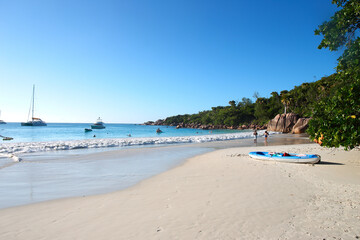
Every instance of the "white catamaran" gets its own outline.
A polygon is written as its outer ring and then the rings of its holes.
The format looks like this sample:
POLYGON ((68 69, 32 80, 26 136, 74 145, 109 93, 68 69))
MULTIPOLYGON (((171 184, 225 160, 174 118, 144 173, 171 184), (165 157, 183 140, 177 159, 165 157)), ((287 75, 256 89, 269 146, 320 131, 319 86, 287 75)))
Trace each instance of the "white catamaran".
POLYGON ((33 84, 32 106, 31 104, 28 116, 28 120, 29 119, 30 112, 31 110, 32 114, 31 120, 29 120, 27 122, 23 122, 22 121, 21 126, 47 126, 47 125, 44 121, 39 118, 34 117, 34 107, 35 89, 35 84, 34 86, 33 84))

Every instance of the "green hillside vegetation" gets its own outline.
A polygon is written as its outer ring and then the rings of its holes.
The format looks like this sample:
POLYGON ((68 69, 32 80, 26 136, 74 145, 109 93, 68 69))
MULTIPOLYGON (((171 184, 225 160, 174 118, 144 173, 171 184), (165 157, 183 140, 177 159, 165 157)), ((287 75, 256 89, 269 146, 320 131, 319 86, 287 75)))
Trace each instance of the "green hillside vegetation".
POLYGON ((240 101, 229 101, 229 106, 222 106, 214 107, 210 110, 200 112, 196 114, 188 114, 169 117, 165 119, 164 124, 169 125, 177 125, 182 123, 187 124, 194 124, 209 125, 233 127, 236 128, 242 125, 254 124, 259 125, 263 125, 280 113, 284 113, 285 105, 286 105, 287 112, 292 112, 298 114, 303 117, 311 117, 315 105, 318 101, 326 96, 332 95, 338 84, 336 80, 336 74, 327 77, 324 77, 316 82, 306 83, 296 87, 290 91, 284 90, 279 93, 277 92, 272 92, 270 98, 262 97, 258 97, 255 102, 248 98, 244 98, 240 101))

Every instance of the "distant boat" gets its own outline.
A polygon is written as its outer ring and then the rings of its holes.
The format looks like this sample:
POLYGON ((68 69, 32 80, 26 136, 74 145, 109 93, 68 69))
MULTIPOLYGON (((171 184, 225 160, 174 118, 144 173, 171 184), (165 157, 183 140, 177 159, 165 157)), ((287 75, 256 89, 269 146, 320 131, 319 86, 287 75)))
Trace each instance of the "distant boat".
POLYGON ((89 132, 93 130, 91 129, 85 128, 84 130, 85 132, 89 132))
POLYGON ((4 141, 13 140, 13 138, 11 137, 7 137, 0 135, 0 136, 4 141))
POLYGON ((156 131, 156 133, 162 133, 163 132, 159 127, 156 131))
POLYGON ((99 117, 96 122, 97 123, 95 123, 92 125, 91 126, 92 129, 104 129, 105 127, 103 122, 101 118, 99 117))
POLYGON ((13 138, 11 137, 4 137, 3 139, 4 141, 13 140, 13 138))
MULTIPOLYGON (((7 123, 2 120, 0 120, 0 124, 5 124, 7 123)), ((0 112, 0 118, 1 116, 1 110, 0 112)))
POLYGON ((23 122, 22 121, 21 126, 47 126, 47 125, 44 121, 39 118, 34 117, 34 105, 35 85, 33 85, 33 90, 32 101, 32 105, 30 106, 29 113, 29 115, 31 110, 32 114, 31 120, 26 121, 28 122, 23 122))

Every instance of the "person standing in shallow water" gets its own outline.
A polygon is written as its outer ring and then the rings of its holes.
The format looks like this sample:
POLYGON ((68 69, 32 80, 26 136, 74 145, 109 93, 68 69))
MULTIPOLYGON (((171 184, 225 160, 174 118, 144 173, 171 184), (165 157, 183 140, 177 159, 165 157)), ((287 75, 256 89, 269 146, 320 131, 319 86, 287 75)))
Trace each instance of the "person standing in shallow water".
POLYGON ((269 135, 267 131, 266 130, 264 134, 265 140, 265 146, 267 146, 267 141, 268 135, 269 135))
POLYGON ((267 131, 266 130, 264 134, 265 138, 265 143, 267 141, 268 135, 269 135, 267 131))
POLYGON ((256 128, 253 133, 254 137, 254 143, 258 142, 257 141, 257 136, 258 134, 256 128))

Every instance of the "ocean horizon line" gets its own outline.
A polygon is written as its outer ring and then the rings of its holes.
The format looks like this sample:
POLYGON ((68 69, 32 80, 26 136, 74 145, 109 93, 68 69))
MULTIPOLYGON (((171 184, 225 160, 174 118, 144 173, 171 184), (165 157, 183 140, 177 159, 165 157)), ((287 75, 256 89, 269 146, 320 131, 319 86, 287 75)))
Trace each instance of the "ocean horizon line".
MULTIPOLYGON (((71 124, 92 124, 96 121, 88 122, 54 122, 44 121, 48 124, 62 124, 66 123, 71 124)), ((145 123, 129 123, 113 122, 108 122, 104 121, 105 124, 132 124, 141 125, 145 123)), ((7 123, 17 123, 21 124, 23 122, 27 122, 25 121, 4 121, 7 123)))

